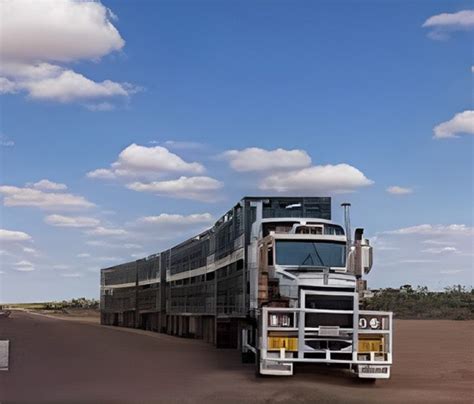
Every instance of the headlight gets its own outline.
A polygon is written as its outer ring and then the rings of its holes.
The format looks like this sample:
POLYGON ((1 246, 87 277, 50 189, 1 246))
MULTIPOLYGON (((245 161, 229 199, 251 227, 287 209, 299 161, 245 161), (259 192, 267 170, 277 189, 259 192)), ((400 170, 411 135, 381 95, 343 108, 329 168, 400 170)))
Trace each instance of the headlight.
POLYGON ((373 316, 370 320, 369 324, 372 329, 376 329, 380 328, 380 324, 381 324, 378 318, 374 317, 373 316))
POLYGON ((272 327, 290 327, 291 325, 291 319, 290 315, 286 314, 270 314, 269 319, 269 326, 272 327))
POLYGON ((364 316, 366 315, 359 317, 359 329, 369 329, 375 330, 382 329, 382 318, 378 316, 364 316))
POLYGON ((362 318, 359 319, 359 327, 360 329, 364 329, 367 328, 368 322, 367 324, 367 319, 362 317, 362 318))

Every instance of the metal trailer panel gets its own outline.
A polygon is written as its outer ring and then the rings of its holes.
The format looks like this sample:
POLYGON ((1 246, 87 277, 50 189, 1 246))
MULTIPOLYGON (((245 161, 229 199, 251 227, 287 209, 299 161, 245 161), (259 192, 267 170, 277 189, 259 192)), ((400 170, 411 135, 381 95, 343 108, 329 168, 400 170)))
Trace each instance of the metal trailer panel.
POLYGON ((140 313, 157 311, 161 317, 161 330, 168 328, 167 316, 184 315, 213 316, 222 318, 245 317, 250 309, 250 294, 254 279, 250 279, 246 253, 250 240, 252 224, 266 218, 300 217, 331 220, 331 197, 245 197, 217 221, 212 228, 165 251, 145 259, 119 265, 101 270, 101 311, 107 316, 106 323, 118 323, 124 325, 135 322, 136 326, 141 326, 140 313), (257 212, 256 204, 260 204, 261 209, 257 212), (153 281, 159 278, 159 283, 153 281))

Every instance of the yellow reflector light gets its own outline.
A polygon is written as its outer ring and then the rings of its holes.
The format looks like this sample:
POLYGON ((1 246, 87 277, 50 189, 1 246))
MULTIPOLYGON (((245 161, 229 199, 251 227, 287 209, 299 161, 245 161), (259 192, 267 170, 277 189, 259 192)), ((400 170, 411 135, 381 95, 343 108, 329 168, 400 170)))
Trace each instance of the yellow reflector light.
POLYGON ((378 339, 372 338, 361 338, 359 335, 358 346, 358 352, 383 352, 383 337, 378 339))
POLYGON ((283 348, 288 351, 298 351, 298 339, 293 337, 268 337, 268 350, 278 350, 282 348, 283 348))

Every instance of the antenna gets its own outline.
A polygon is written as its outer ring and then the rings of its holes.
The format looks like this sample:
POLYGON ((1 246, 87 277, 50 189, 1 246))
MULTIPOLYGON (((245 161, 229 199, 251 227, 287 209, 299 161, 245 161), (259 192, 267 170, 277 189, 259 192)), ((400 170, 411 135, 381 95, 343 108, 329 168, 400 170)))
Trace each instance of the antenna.
POLYGON ((341 204, 341 207, 343 207, 344 213, 344 223, 346 235, 346 245, 347 249, 346 253, 348 254, 350 250, 351 244, 352 246, 351 233, 350 212, 350 210, 351 204, 347 202, 341 204))

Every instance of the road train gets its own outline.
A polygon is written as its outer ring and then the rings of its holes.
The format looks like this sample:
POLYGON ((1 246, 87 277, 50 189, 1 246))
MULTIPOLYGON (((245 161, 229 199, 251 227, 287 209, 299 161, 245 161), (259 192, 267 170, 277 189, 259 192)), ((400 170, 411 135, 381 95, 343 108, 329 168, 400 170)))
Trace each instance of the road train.
POLYGON ((201 338, 221 348, 236 348, 241 350, 243 362, 255 362, 257 375, 292 375, 294 364, 305 362, 326 363, 346 367, 359 377, 372 381, 381 378, 389 378, 392 361, 392 313, 360 310, 360 297, 367 286, 362 277, 372 268, 372 248, 363 236, 363 229, 356 229, 352 238, 347 204, 345 204, 345 228, 331 221, 331 197, 244 197, 209 229, 169 249, 145 258, 101 270, 101 324, 140 328, 185 337, 201 338))

